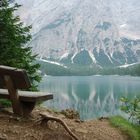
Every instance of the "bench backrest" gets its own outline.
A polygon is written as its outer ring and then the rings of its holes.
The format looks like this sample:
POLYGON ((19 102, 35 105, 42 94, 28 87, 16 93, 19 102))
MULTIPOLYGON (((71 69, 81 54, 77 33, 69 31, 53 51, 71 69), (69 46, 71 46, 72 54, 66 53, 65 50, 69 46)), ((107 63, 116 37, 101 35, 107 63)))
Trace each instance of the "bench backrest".
POLYGON ((6 85, 5 81, 5 77, 8 76, 11 78, 13 85, 15 89, 27 89, 31 87, 31 84, 27 74, 25 70, 15 68, 11 67, 5 66, 0 65, 0 88, 7 88, 6 85))

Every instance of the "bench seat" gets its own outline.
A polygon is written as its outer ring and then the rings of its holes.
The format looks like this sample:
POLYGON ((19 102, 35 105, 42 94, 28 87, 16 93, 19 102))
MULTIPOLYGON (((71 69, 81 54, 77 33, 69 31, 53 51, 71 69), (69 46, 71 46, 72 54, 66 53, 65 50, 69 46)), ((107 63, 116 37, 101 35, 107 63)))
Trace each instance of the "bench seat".
MULTIPOLYGON (((38 92, 26 91, 22 91, 18 90, 19 100, 22 101, 30 102, 43 101, 53 99, 53 94, 44 92, 38 92)), ((10 99, 10 96, 7 89, 0 89, 0 98, 10 99)))

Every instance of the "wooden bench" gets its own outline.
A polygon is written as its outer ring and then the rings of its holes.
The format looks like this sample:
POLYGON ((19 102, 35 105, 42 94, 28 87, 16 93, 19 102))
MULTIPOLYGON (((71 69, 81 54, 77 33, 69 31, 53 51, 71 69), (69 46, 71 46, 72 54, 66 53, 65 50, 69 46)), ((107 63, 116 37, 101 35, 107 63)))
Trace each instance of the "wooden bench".
POLYGON ((34 107, 37 101, 43 101, 51 99, 53 99, 53 95, 49 93, 40 92, 22 91, 21 90, 29 89, 31 86, 31 84, 27 74, 25 70, 13 68, 13 67, 4 66, 0 65, 0 98, 9 99, 11 100, 12 104, 13 112, 18 115, 23 116, 27 116, 30 114, 34 107))

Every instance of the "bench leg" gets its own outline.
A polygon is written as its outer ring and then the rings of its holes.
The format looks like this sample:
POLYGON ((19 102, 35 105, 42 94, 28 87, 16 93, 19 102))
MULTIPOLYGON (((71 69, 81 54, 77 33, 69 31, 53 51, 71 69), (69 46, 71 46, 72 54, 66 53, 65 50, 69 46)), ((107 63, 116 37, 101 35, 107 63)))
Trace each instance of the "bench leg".
POLYGON ((12 101, 12 106, 14 114, 21 116, 23 115, 22 107, 21 106, 20 102, 16 103, 13 103, 12 101))
POLYGON ((35 106, 35 102, 27 102, 23 101, 21 102, 22 106, 23 116, 26 117, 28 117, 34 108, 35 106))
POLYGON ((10 76, 8 75, 4 75, 5 85, 6 83, 6 88, 7 88, 9 93, 10 99, 12 103, 13 112, 16 114, 21 116, 22 114, 22 108, 19 100, 19 96, 17 90, 14 86, 13 82, 10 76))

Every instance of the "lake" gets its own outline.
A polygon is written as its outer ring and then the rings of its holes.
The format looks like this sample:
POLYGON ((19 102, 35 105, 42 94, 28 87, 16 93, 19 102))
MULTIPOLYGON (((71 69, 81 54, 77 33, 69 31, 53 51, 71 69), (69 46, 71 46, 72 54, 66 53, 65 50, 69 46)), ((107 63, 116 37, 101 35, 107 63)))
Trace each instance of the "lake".
POLYGON ((120 110, 119 108, 121 104, 119 99, 123 96, 127 97, 132 100, 135 96, 140 95, 140 77, 122 76, 61 76, 63 77, 57 76, 56 77, 50 76, 44 76, 40 84, 40 90, 50 92, 54 94, 54 99, 49 101, 44 102, 43 105, 51 108, 55 108, 56 110, 60 110, 68 108, 72 108, 78 111, 80 114, 81 119, 86 119, 95 118, 103 116, 108 116, 118 114, 124 115, 120 110))

